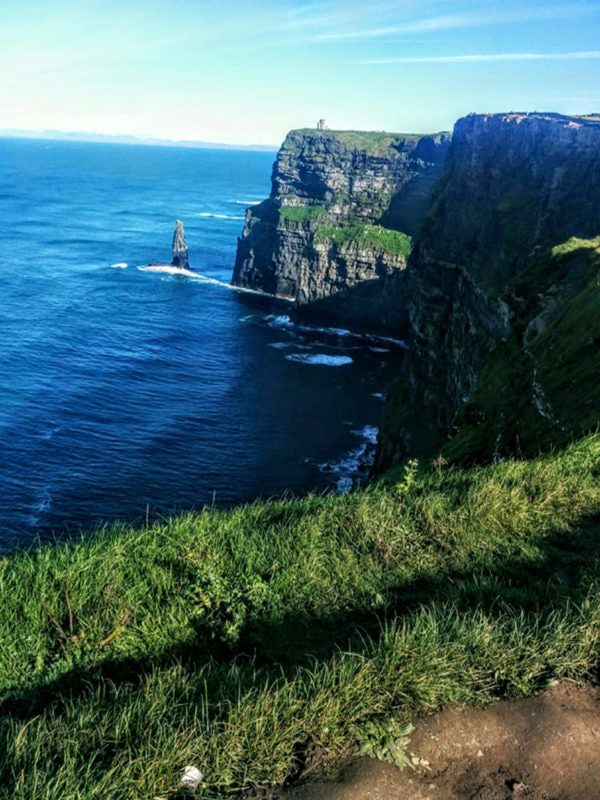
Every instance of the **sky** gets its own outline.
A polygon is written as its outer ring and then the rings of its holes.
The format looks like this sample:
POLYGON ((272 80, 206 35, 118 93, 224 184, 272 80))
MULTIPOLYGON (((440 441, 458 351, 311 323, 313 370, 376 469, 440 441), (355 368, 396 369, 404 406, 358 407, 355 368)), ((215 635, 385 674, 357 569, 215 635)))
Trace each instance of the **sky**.
POLYGON ((0 0, 0 129, 76 131, 243 144, 278 144, 290 128, 313 127, 320 117, 332 128, 423 132, 450 129, 457 118, 469 112, 529 110, 581 113, 600 112, 600 1, 584 0, 364 0, 63 0, 0 0))

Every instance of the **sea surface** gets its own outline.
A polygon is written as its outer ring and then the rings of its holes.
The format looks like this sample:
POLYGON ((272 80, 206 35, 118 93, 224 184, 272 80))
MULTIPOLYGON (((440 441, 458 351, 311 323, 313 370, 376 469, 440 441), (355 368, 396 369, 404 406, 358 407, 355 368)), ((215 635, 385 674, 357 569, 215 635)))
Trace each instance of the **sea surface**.
POLYGON ((359 467, 366 441, 373 441, 381 413, 383 388, 397 369, 402 350, 391 344, 351 337, 343 331, 300 328, 270 302, 228 287, 245 208, 268 195, 274 153, 0 139, 0 550, 22 542, 70 535, 118 519, 135 522, 209 504, 225 506, 262 497, 318 490, 347 491, 362 474, 359 467), (175 219, 184 221, 192 266, 199 277, 183 277, 138 269, 152 261, 168 261, 175 219))

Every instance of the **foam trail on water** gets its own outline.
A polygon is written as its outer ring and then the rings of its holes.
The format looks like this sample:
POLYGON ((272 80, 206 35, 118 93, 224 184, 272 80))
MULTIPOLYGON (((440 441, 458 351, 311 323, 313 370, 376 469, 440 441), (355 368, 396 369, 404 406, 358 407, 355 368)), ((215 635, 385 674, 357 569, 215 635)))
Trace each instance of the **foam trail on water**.
POLYGON ((313 348, 313 345, 307 344, 299 344, 293 341, 288 342, 270 342, 267 346, 277 349, 281 350, 286 349, 305 350, 309 350, 313 348))
POLYGON ((319 353, 315 354, 304 354, 298 353, 285 356, 287 360, 305 364, 337 367, 347 365, 352 363, 353 359, 348 356, 337 356, 319 353))
POLYGON ((238 205, 249 206, 254 206, 260 204, 261 200, 233 200, 234 204, 238 205))
POLYGON ((213 218, 217 219, 230 220, 243 221, 245 217, 237 215, 231 215, 220 213, 201 212, 197 215, 203 218, 213 218))
POLYGON ((370 348, 373 352, 385 353, 383 352, 389 352, 389 348, 376 348, 376 343, 392 345, 406 349, 408 345, 402 340, 387 336, 375 334, 370 334, 356 333, 346 329, 334 327, 319 327, 296 323, 287 315, 270 315, 265 318, 266 323, 271 327, 280 329, 295 330, 307 334, 328 336, 367 344, 374 343, 370 348))
POLYGON ((118 262, 111 264, 111 268, 115 268, 124 269, 128 267, 128 263, 126 262, 118 262))
POLYGON ((236 292, 272 297, 275 296, 268 293, 234 285, 205 275, 196 271, 184 269, 168 264, 158 264, 154 265, 143 265, 137 266, 138 270, 144 272, 151 272, 186 277, 200 283, 206 283, 218 286, 225 289, 236 292))

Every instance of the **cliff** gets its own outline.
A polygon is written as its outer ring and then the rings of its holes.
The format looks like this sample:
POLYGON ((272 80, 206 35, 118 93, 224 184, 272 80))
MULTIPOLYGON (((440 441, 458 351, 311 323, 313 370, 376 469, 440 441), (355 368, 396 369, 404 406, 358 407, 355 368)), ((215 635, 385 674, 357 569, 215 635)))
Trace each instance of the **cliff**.
POLYGON ((262 291, 295 301, 298 307, 320 302, 319 313, 345 315, 354 319, 360 314, 366 323, 369 317, 391 324, 399 323, 392 303, 381 303, 381 297, 397 293, 397 289, 383 286, 390 278, 393 283, 405 267, 411 247, 411 237, 417 231, 429 205, 431 193, 448 149, 448 137, 444 134, 429 136, 375 133, 298 130, 288 134, 274 164, 271 196, 258 206, 248 209, 244 229, 239 241, 233 277, 233 284, 262 291))
POLYGON ((457 121, 447 161, 404 279, 410 339, 407 374, 395 384, 387 400, 379 464, 386 466, 411 454, 447 453, 451 457, 491 458, 507 452, 533 451, 543 445, 560 442, 598 423, 600 319, 598 280, 600 217, 600 124, 597 120, 549 115, 474 115, 457 121))
POLYGON ((506 454, 531 454, 543 446, 558 445, 595 427, 599 420, 600 372, 600 298, 598 292, 600 213, 600 118, 544 114, 475 114, 457 121, 451 140, 445 133, 431 136, 303 130, 290 132, 280 150, 273 171, 271 197, 248 212, 238 247, 233 283, 293 300, 303 314, 334 316, 353 326, 381 327, 408 338, 409 346, 405 372, 388 391, 377 462, 380 470, 409 457, 442 455, 448 459, 490 459, 506 454))

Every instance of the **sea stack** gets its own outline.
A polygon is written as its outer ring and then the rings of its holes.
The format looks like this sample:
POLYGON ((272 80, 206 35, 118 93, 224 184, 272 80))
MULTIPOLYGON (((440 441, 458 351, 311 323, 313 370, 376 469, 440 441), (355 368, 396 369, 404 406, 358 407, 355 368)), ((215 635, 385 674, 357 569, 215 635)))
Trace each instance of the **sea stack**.
POLYGON ((172 252, 173 254, 172 265, 181 269, 189 269, 188 252, 183 223, 177 219, 173 237, 172 252))

